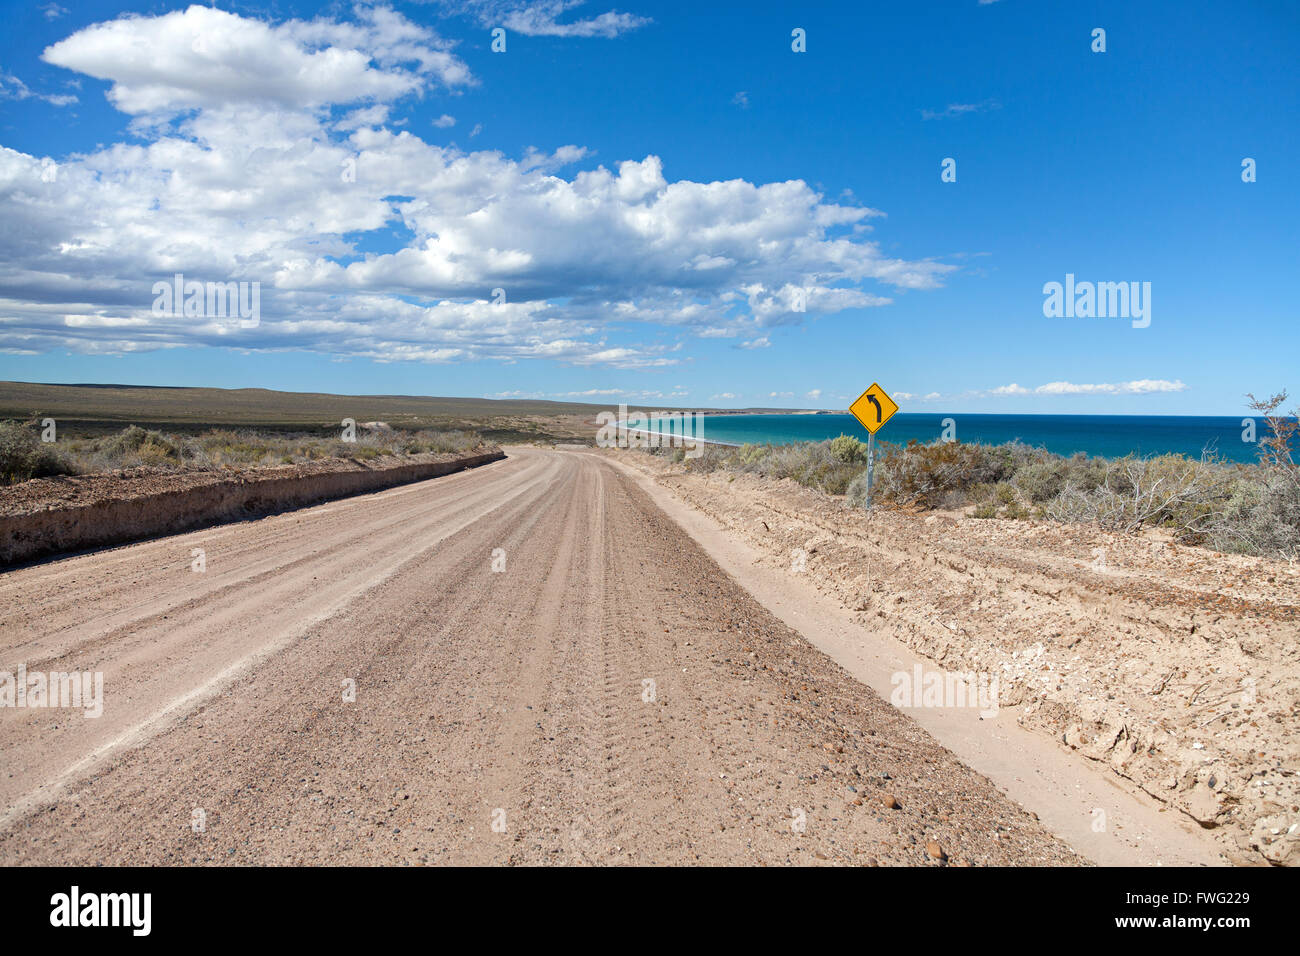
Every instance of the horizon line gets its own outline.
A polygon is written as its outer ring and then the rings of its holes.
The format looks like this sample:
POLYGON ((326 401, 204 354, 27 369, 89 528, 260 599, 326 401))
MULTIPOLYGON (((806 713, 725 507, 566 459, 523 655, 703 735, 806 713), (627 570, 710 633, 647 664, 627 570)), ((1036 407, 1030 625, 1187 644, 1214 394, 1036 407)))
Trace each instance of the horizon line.
MULTIPOLYGON (((595 409, 606 409, 611 404, 553 398, 498 398, 479 395, 443 395, 400 393, 356 393, 321 391, 300 391, 264 386, 164 385, 105 382, 41 382, 14 380, 0 380, 0 385, 27 385, 57 388, 148 389, 169 390, 262 391, 288 395, 319 395, 343 398, 444 399, 460 401, 480 401, 505 404, 514 403, 579 406, 595 409)), ((898 415, 977 415, 1085 417, 1224 418, 1238 418, 1238 413, 1178 413, 1116 412, 974 411, 960 412, 936 410, 909 411, 900 407, 898 415)), ((721 414, 836 414, 851 415, 848 409, 748 405, 731 407, 698 405, 694 406, 642 403, 644 408, 680 411, 697 410, 721 414)), ((1266 416, 1241 412, 1240 418, 1255 418, 1261 420, 1266 416)), ((611 405, 632 405, 627 399, 617 399, 611 405)), ((1292 415, 1280 415, 1284 419, 1292 419, 1292 415)))

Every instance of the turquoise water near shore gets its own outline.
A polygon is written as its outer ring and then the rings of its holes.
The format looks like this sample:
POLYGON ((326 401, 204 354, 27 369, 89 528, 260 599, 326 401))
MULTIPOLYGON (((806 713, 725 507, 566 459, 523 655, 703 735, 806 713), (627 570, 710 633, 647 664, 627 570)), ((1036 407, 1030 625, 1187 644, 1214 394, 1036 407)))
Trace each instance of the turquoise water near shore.
MULTIPOLYGON (((1249 462, 1257 461, 1256 444, 1243 441, 1243 417, 942 414, 899 412, 877 434, 878 441, 902 444, 913 438, 925 444, 941 438, 945 419, 953 419, 957 441, 997 444, 1016 440, 1066 456, 1080 451, 1092 456, 1119 457, 1130 453, 1145 456, 1174 452, 1198 458, 1207 449, 1230 461, 1249 462)), ((732 444, 819 441, 847 433, 866 441, 868 432, 849 414, 747 414, 704 416, 702 439, 732 444)), ((1256 434, 1263 438, 1269 433, 1262 419, 1256 419, 1256 434)))

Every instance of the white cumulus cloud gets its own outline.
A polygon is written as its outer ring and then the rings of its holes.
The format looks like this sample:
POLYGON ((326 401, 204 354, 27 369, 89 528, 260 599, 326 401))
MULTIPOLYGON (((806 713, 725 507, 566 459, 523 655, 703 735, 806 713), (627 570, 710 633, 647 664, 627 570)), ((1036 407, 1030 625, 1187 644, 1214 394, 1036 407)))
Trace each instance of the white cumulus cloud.
POLYGON ((305 107, 370 100, 390 100, 422 90, 434 78, 448 86, 465 85, 471 78, 467 67, 436 34, 386 7, 358 7, 356 23, 322 19, 273 24, 212 8, 197 5, 155 17, 131 15, 87 27, 45 49, 44 61, 112 83, 107 96, 118 109, 134 115, 250 103, 305 107))
POLYGON ((1049 383, 1032 388, 1026 388, 1014 383, 990 389, 990 394, 1000 396, 1093 394, 1124 395, 1185 391, 1188 386, 1179 380, 1175 381, 1144 379, 1117 383, 1079 384, 1061 381, 1049 383))
POLYGON ((385 7, 358 8, 356 19, 268 22, 203 6, 151 17, 133 15, 84 28, 46 50, 46 60, 110 81, 110 102, 134 117, 131 138, 57 160, 0 147, 0 349, 29 354, 64 349, 97 355, 207 345, 276 351, 296 348, 387 361, 436 362, 533 359, 621 368, 668 368, 690 357, 681 350, 698 336, 734 338, 750 349, 771 345, 765 330, 848 309, 885 305, 894 291, 935 288, 954 267, 934 260, 893 257, 853 229, 883 214, 871 208, 829 202, 803 180, 769 183, 672 180, 657 155, 565 172, 591 159, 580 144, 527 150, 520 156, 434 145, 390 120, 402 95, 468 81, 468 72, 430 31, 385 7), (153 314, 153 285, 179 273, 195 281, 261 283, 261 322, 252 329, 208 318, 153 314))

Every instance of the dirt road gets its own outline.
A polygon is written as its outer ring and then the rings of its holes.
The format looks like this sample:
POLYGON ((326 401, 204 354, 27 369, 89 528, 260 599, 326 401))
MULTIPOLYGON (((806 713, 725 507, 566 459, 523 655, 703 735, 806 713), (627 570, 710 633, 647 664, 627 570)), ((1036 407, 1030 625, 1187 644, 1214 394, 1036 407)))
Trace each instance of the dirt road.
POLYGON ((1074 853, 918 728, 752 600, 624 475, 593 456, 520 448, 508 460, 456 475, 258 520, 50 562, 0 575, 0 670, 103 672, 103 714, 90 720, 75 709, 0 708, 0 864, 21 863, 758 863, 1055 864, 1079 862, 1074 853))

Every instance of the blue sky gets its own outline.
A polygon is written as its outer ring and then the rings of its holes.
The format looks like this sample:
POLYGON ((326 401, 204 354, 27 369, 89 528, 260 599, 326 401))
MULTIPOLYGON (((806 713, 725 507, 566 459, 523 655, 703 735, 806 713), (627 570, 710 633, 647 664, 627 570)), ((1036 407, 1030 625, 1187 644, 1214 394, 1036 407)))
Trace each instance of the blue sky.
POLYGON ((5 4, 0 87, 0 378, 451 395, 523 396, 604 402, 840 408, 877 380, 909 411, 1238 414, 1246 391, 1299 390, 1297 305, 1300 12, 1292 2, 1044 3, 1015 0, 852 5, 603 3, 216 4, 216 11, 170 4, 5 4), (250 329, 203 317, 156 315, 152 284, 178 271, 195 280, 260 282, 261 321, 250 329), (1044 317, 1044 283, 1077 280, 1151 283, 1151 320, 1044 317), (506 52, 491 52, 491 28, 505 28, 506 52), (956 159, 957 182, 940 181, 944 158, 956 159), (806 30, 807 52, 791 51, 792 29, 806 30), (1241 181, 1244 157, 1256 160, 1257 182, 1241 181), (1106 52, 1091 51, 1095 27, 1106 30, 1106 52))

